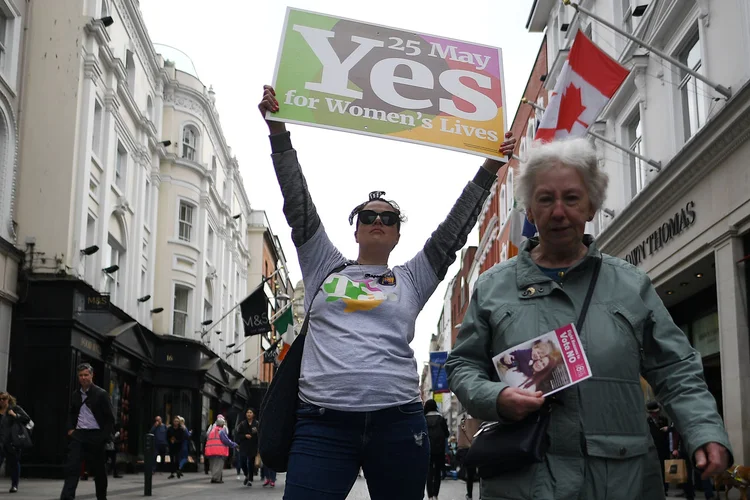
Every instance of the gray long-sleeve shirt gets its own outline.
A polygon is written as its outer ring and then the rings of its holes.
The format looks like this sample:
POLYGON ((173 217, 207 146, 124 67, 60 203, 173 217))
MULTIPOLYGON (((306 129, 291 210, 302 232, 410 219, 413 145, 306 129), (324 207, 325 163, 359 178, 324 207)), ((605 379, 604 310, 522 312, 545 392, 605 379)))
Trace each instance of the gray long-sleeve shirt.
POLYGON ((405 264, 394 267, 395 285, 380 284, 378 277, 389 271, 387 266, 360 265, 355 263, 329 276, 331 271, 347 261, 328 238, 311 198, 288 132, 271 136, 273 162, 284 199, 284 213, 291 228, 305 285, 305 308, 310 309, 310 301, 322 282, 322 287, 313 304, 301 367, 300 396, 302 400, 326 408, 344 411, 373 411, 420 400, 418 373, 413 351, 409 345, 414 336, 416 318, 446 273, 475 223, 495 176, 481 167, 473 181, 468 184, 444 222, 440 224, 420 252, 405 264))

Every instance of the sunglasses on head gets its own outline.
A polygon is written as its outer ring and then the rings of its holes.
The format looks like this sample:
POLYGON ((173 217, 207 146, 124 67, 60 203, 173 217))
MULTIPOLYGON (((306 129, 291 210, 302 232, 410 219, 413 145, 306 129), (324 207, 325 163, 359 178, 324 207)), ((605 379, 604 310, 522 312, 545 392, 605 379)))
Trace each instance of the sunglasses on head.
POLYGON ((358 213, 358 221, 363 224, 368 225, 373 224, 378 217, 379 217, 383 225, 388 226, 392 226, 399 222, 399 217, 397 213, 390 211, 377 212, 373 210, 364 210, 358 213))

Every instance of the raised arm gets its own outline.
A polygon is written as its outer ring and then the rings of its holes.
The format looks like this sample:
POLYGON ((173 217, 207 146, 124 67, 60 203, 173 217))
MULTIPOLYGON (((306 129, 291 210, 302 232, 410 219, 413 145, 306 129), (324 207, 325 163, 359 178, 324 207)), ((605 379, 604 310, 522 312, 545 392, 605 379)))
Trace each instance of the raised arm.
MULTIPOLYGON (((284 200, 283 210, 288 223, 292 229, 292 238, 296 247, 300 247, 312 238, 320 226, 321 222, 308 190, 306 182, 297 157, 297 152, 293 149, 289 132, 287 131, 284 123, 270 120, 266 120, 269 129, 273 163, 284 200)), ((279 110, 279 105, 273 88, 267 85, 264 88, 263 98, 258 107, 264 118, 267 112, 274 113, 279 110)))

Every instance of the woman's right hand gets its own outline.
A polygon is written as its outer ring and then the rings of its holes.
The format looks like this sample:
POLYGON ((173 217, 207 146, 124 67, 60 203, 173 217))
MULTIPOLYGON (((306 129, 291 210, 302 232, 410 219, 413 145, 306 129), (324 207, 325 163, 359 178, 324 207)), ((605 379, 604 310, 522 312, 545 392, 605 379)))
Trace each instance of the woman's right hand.
POLYGON ((499 415, 503 418, 512 421, 520 421, 528 415, 540 409, 544 403, 544 399, 541 391, 531 391, 512 387, 508 387, 501 391, 496 400, 496 408, 499 415))
MULTIPOLYGON (((264 118, 265 119, 267 112, 274 113, 279 112, 279 104, 275 97, 275 91, 271 85, 264 85, 263 97, 258 106, 259 110, 264 118)), ((284 133, 286 130, 285 124, 282 122, 266 120, 270 133, 272 134, 284 133)))

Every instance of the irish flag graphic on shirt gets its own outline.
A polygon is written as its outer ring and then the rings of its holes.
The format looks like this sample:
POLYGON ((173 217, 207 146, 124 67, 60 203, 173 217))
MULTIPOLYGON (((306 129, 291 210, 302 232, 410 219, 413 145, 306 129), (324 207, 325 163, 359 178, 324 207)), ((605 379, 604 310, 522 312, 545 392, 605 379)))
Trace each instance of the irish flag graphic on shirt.
POLYGON ((294 321, 291 307, 288 307, 273 323, 277 335, 281 335, 283 346, 278 358, 279 360, 283 360, 291 345, 295 338, 294 321))
POLYGON ((547 142, 557 139, 585 136, 588 129, 629 74, 628 70, 624 68, 600 49, 582 32, 578 31, 567 59, 559 75, 552 95, 539 125, 535 139, 547 142))
POLYGON ((368 279, 360 281, 354 281, 343 275, 339 274, 331 274, 322 287, 327 296, 325 301, 332 302, 341 300, 345 305, 344 312, 349 313, 357 311, 368 311, 374 309, 386 300, 395 300, 395 294, 387 294, 377 287, 377 279, 368 279))

